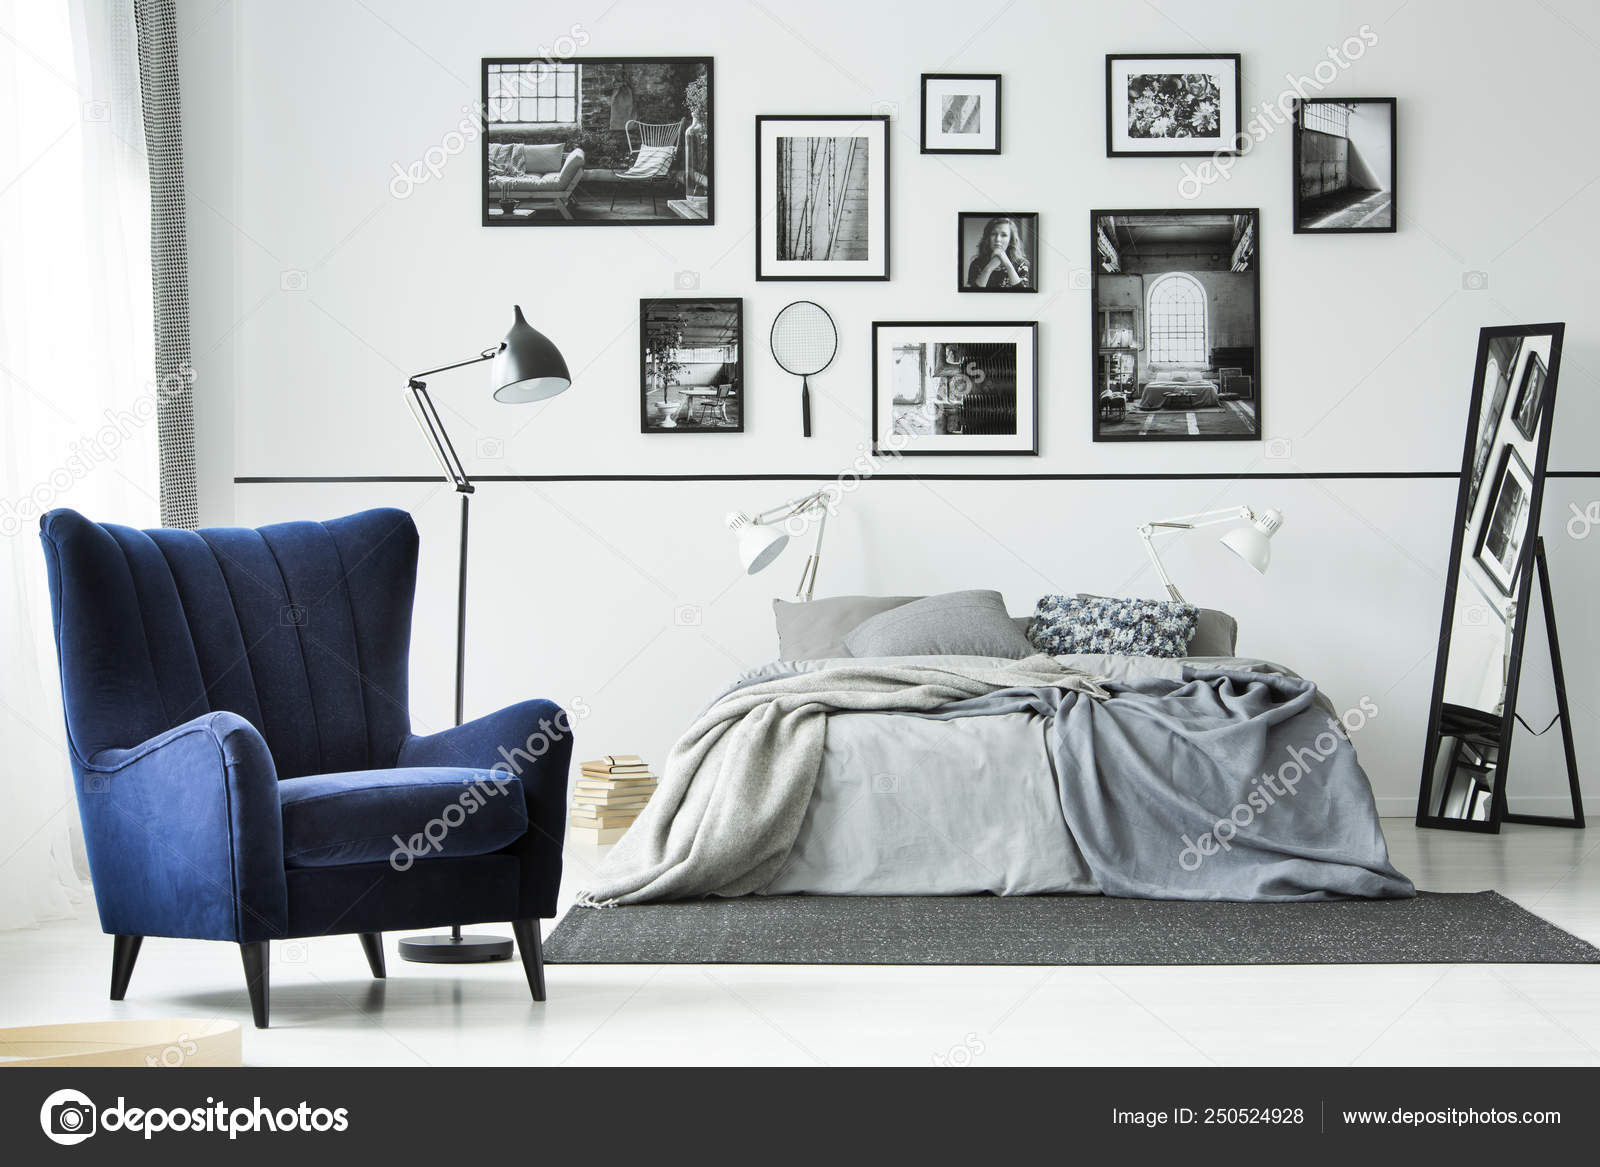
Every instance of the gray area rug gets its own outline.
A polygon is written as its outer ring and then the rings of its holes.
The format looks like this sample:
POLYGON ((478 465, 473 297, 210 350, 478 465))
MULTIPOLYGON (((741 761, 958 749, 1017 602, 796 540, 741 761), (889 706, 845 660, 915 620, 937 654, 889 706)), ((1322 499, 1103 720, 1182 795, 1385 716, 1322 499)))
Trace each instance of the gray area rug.
POLYGON ((1187 965, 1481 963, 1600 963, 1600 950, 1491 891, 1459 894, 1423 893, 1410 900, 1270 904, 1112 899, 1097 896, 957 897, 748 897, 569 911, 544 944, 546 962, 578 964, 1187 965))

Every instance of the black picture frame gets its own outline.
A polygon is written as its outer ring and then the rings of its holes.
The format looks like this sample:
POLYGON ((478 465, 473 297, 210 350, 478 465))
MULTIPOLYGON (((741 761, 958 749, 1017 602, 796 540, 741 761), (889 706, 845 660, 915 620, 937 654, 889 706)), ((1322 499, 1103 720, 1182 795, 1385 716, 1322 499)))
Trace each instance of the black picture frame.
MULTIPOLYGON (((978 457, 1037 456, 1039 452, 1039 321, 984 321, 874 321, 872 325, 872 374, 869 389, 870 443, 872 456, 890 454, 899 457, 978 457), (881 342, 887 329, 911 329, 993 331, 1014 334, 1018 330, 1026 330, 1030 383, 1025 396, 1020 385, 1016 386, 1016 401, 1027 399, 1031 421, 1028 447, 1011 449, 969 449, 935 450, 907 448, 889 450, 880 445, 881 342)), ((920 343, 944 342, 949 338, 947 334, 926 338, 920 343)), ((1018 438, 1023 437, 1018 426, 1018 438)))
MULTIPOLYGON (((1492 344, 1517 340, 1519 349, 1533 339, 1549 337, 1550 347, 1542 413, 1548 421, 1557 386, 1565 324, 1557 323, 1487 327, 1480 330, 1452 529, 1451 549, 1445 584, 1436 662, 1415 819, 1416 826, 1494 835, 1505 821, 1527 820, 1525 816, 1507 816, 1504 784, 1510 763, 1520 677, 1529 621, 1532 582, 1535 571, 1526 569, 1537 557, 1544 485, 1552 426, 1540 425, 1535 448, 1528 522, 1515 589, 1514 604, 1519 617, 1511 633, 1503 701, 1505 715, 1487 729, 1497 742, 1491 812, 1486 820, 1451 818, 1433 812, 1435 773, 1446 738, 1447 722, 1454 708, 1445 701, 1447 673, 1459 590, 1463 585, 1463 560, 1468 552, 1466 535, 1475 506, 1469 501, 1470 479, 1477 453, 1486 377, 1492 344)), ((1546 617, 1548 629, 1550 610, 1546 593, 1546 617)), ((1469 710, 1480 719, 1492 716, 1469 710)), ((1542 579, 1541 586, 1547 593, 1548 583, 1542 579)))
POLYGON ((1546 366, 1537 353, 1532 353, 1524 368, 1513 408, 1512 420, 1517 430, 1524 438, 1532 440, 1537 432, 1543 406, 1543 384, 1547 376, 1546 366))
POLYGON ((957 212, 957 240, 956 289, 958 293, 1011 295, 1037 293, 1039 289, 1039 275, 1041 247, 1039 232, 1040 214, 1036 212, 997 211, 993 212, 957 212), (1027 277, 1021 285, 997 287, 970 287, 967 279, 970 268, 977 258, 975 254, 969 259, 968 228, 972 222, 983 222, 985 231, 988 223, 1000 219, 1009 219, 1018 233, 1028 240, 1023 246, 1023 257, 1027 263, 1027 277))
MULTIPOLYGON (((659 297, 640 300, 639 315, 640 433, 652 435, 719 434, 741 434, 745 432, 748 410, 742 297, 699 296, 695 297, 659 297), (691 310, 697 307, 720 313, 732 311, 736 350, 732 363, 734 374, 732 393, 720 393, 715 400, 702 398, 700 387, 691 388, 685 395, 695 399, 687 404, 688 414, 683 416, 684 403, 677 410, 665 411, 665 421, 654 420, 651 397, 660 387, 651 384, 651 329, 665 312, 691 310), (725 424, 702 425, 686 424, 693 421, 696 404, 718 409, 725 424), (737 422, 726 424, 730 396, 737 409, 737 422)), ((671 392, 668 387, 661 390, 665 407, 671 392)))
POLYGON ((919 145, 921 154, 954 156, 969 155, 998 155, 1002 153, 1003 108, 1002 99, 1002 75, 997 73, 921 73, 920 78, 920 108, 919 145), (963 147, 929 146, 929 81, 973 82, 993 86, 993 144, 988 146, 963 147))
POLYGON ((1506 495, 1508 483, 1515 484, 1522 494, 1524 503, 1530 506, 1533 490, 1532 473, 1511 444, 1504 447, 1493 482, 1493 491, 1476 539, 1473 556, 1493 584, 1506 596, 1513 595, 1520 577, 1531 537, 1536 537, 1537 532, 1524 526, 1522 538, 1513 550, 1513 561, 1509 574, 1505 573, 1499 559, 1491 554, 1486 556, 1489 538, 1495 528, 1495 518, 1506 495))
POLYGON ((1242 56, 1238 53, 1146 53, 1126 52, 1106 54, 1105 81, 1106 157, 1111 158, 1150 157, 1202 157, 1235 156, 1241 154, 1238 144, 1242 129, 1242 56), (1146 62, 1200 61, 1223 62, 1232 67, 1232 102, 1222 97, 1219 112, 1219 139, 1218 144, 1197 149, 1137 149, 1117 146, 1116 123, 1119 112, 1125 125, 1127 118, 1127 93, 1116 93, 1118 62, 1146 62), (1231 106, 1231 129, 1221 115, 1231 106))
MULTIPOLYGON (((710 56, 595 56, 554 58, 537 56, 487 57, 481 59, 480 205, 483 227, 694 227, 715 225, 717 185, 716 176, 715 60, 710 56), (495 134, 490 91, 491 66, 524 65, 578 65, 581 69, 576 82, 579 118, 583 115, 582 68, 594 66, 704 66, 706 85, 706 204, 704 217, 690 217, 673 211, 668 198, 668 213, 645 218, 621 216, 584 218, 571 216, 572 209, 586 207, 580 196, 591 193, 584 188, 590 170, 605 172, 617 173, 616 168, 591 165, 594 160, 585 157, 584 175, 578 179, 570 194, 557 205, 558 193, 545 193, 509 200, 515 203, 539 200, 531 214, 507 213, 504 198, 496 199, 490 185, 490 150, 495 134), (538 212, 548 209, 554 212, 548 216, 538 212)), ((667 174, 653 185, 640 184, 651 196, 653 213, 665 182, 682 181, 687 136, 693 123, 686 104, 679 128, 677 151, 667 174)), ((540 137, 551 135, 565 145, 580 137, 587 142, 599 127, 585 127, 581 121, 572 123, 573 133, 561 136, 558 128, 568 123, 548 123, 552 128, 546 131, 526 131, 540 137)), ((621 191, 613 179, 612 206, 621 191)))
MULTIPOLYGON (((825 114, 755 115, 755 223, 755 279, 760 282, 885 282, 890 279, 892 243, 892 181, 890 116, 883 114, 849 115, 825 114), (833 274, 828 272, 783 273, 766 270, 763 260, 767 229, 777 232, 781 215, 769 214, 764 202, 767 191, 766 166, 763 132, 766 125, 783 123, 827 123, 847 127, 860 123, 876 125, 884 158, 881 167, 881 222, 875 225, 869 220, 867 229, 881 232, 883 243, 881 269, 862 273, 833 274)), ((869 156, 869 185, 873 174, 869 156)), ((817 263, 833 262, 808 260, 817 263)))
POLYGON ((1320 98, 1294 98, 1291 117, 1292 161, 1291 181, 1292 193, 1292 231, 1296 234, 1330 235, 1339 234, 1392 234, 1398 231, 1399 191, 1397 98, 1391 97, 1318 97, 1320 98), (1306 222, 1308 212, 1302 177, 1306 134, 1318 132, 1304 127, 1305 108, 1314 105, 1360 106, 1386 106, 1388 111, 1388 163, 1389 179, 1387 210, 1387 225, 1370 226, 1356 225, 1317 226, 1306 222))
MULTIPOLYGON (((1089 292, 1091 376, 1089 398, 1092 438, 1095 442, 1232 441, 1261 441, 1264 433, 1264 397, 1261 373, 1262 302, 1260 279, 1261 222, 1259 208, 1188 208, 1091 210, 1089 214, 1089 254, 1093 259, 1089 292), (1181 221, 1201 217, 1244 219, 1250 233, 1249 293, 1251 298, 1253 327, 1250 345, 1207 346, 1209 362, 1224 354, 1249 353, 1250 409, 1253 423, 1247 431, 1237 432, 1163 432, 1105 432, 1111 421, 1102 398, 1103 359, 1109 351, 1125 351, 1101 344, 1101 285, 1104 277, 1124 273, 1105 271, 1106 261, 1097 242, 1102 218, 1111 220, 1168 217, 1181 221)), ((1147 349, 1149 328, 1147 316, 1149 290, 1141 286, 1138 317, 1143 323, 1131 349, 1135 366, 1133 389, 1138 390, 1139 353, 1147 349)), ((1218 363, 1218 409, 1224 408, 1224 388, 1220 371, 1224 366, 1218 363)), ((1167 275, 1192 275, 1188 272, 1168 272, 1167 275)), ((1236 417, 1240 410, 1228 407, 1236 417)), ((1236 370, 1243 374, 1242 360, 1236 370)))

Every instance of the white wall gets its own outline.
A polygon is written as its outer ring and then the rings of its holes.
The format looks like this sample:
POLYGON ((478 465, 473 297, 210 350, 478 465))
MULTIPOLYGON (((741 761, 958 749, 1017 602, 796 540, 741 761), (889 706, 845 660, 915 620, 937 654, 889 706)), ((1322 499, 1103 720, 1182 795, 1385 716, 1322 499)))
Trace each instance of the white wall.
MULTIPOLYGON (((434 468, 399 399, 406 373, 461 358, 498 339, 516 302, 565 350, 577 379, 574 390, 541 406, 497 406, 472 372, 432 383, 472 469, 493 474, 820 474, 844 470, 866 444, 871 320, 1035 317, 1041 321, 1041 457, 925 460, 910 469, 962 473, 1219 474, 1455 471, 1460 461, 1477 329, 1484 324, 1568 320, 1551 466, 1593 470, 1600 332, 1592 311, 1599 194, 1595 159, 1548 110, 1582 103, 1600 23, 1589 5, 1528 6, 1507 22, 1502 4, 1415 0, 1410 5, 1245 3, 920 5, 834 0, 779 7, 728 1, 686 9, 634 0, 565 3, 181 2, 205 521, 323 517, 386 502, 414 510, 426 559, 415 655, 418 720, 441 725, 448 712, 455 508, 443 489, 411 485, 227 485, 232 476, 427 475, 434 468), (1196 203, 1262 208, 1264 431, 1281 443, 1093 444, 1089 425, 1088 210, 1182 206, 1179 162, 1103 157, 1104 57, 1107 51, 1239 50, 1244 56, 1246 118, 1367 24, 1378 41, 1324 93, 1399 97, 1401 224, 1396 236, 1292 236, 1290 139, 1281 126, 1196 203), (444 140, 478 96, 480 57, 538 53, 578 24, 593 55, 710 54, 716 58, 717 226, 706 228, 482 229, 478 152, 471 147, 403 200, 391 196, 390 178, 444 140), (898 106, 893 163, 893 281, 887 284, 756 284, 753 279, 753 115, 868 111, 898 106), (744 436, 649 437, 638 434, 637 299, 675 293, 678 272, 696 272, 702 294, 745 297, 749 418, 744 436), (956 211, 1039 210, 1041 295, 964 297, 949 290, 956 211), (926 70, 1004 73, 1004 155, 967 159, 917 155, 918 74, 926 70), (797 389, 759 343, 778 307, 800 296, 818 298, 840 322, 840 354, 813 386, 816 438, 799 437, 797 389), (1523 182, 1485 168, 1486 146, 1511 142, 1523 182), (482 439, 499 439, 502 457, 477 458, 482 439)), ((1130 528, 1141 519, 1239 501, 1279 504, 1289 515, 1270 578, 1243 575, 1206 536, 1175 546, 1170 566, 1192 598, 1239 614, 1242 650, 1279 659, 1322 682, 1338 703, 1372 695, 1384 712, 1360 743, 1386 812, 1413 805, 1454 499, 1453 480, 1314 478, 1270 481, 868 482, 831 529, 822 591, 922 591, 999 586, 1020 613, 1045 589, 1157 592, 1130 528)), ((729 507, 767 505, 801 489, 791 482, 484 484, 476 505, 469 690, 471 712, 535 693, 592 705, 579 752, 640 751, 657 760, 698 704, 741 667, 774 653, 768 601, 789 592, 799 553, 756 579, 739 578, 719 520, 729 507)), ((1558 479, 1546 494, 1546 522, 1582 763, 1600 768, 1600 670, 1591 659, 1600 539, 1570 540, 1563 521, 1600 489, 1593 479, 1558 479)), ((1554 736, 1517 748, 1512 792, 1556 790, 1554 736)), ((1549 691, 1534 653, 1523 708, 1541 725, 1549 691)))

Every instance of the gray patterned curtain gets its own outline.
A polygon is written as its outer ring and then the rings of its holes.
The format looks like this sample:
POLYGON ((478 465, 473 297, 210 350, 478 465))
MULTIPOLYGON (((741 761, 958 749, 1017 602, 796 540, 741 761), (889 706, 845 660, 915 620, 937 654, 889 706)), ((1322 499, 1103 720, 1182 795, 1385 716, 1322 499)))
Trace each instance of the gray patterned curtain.
POLYGON ((132 0, 137 26, 141 98, 151 193, 151 246, 158 412, 161 523, 167 527, 193 528, 198 526, 193 390, 194 384, 189 324, 184 180, 175 0, 132 0))

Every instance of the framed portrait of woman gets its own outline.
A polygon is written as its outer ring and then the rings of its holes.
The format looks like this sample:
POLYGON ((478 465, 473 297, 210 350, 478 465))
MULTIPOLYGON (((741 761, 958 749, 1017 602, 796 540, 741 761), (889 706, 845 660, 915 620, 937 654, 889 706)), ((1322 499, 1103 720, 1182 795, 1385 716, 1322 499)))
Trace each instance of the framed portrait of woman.
POLYGON ((958 256, 957 275, 959 292, 1031 293, 1038 291, 1039 236, 1038 232, 1039 214, 1031 212, 959 212, 958 217, 958 256))

